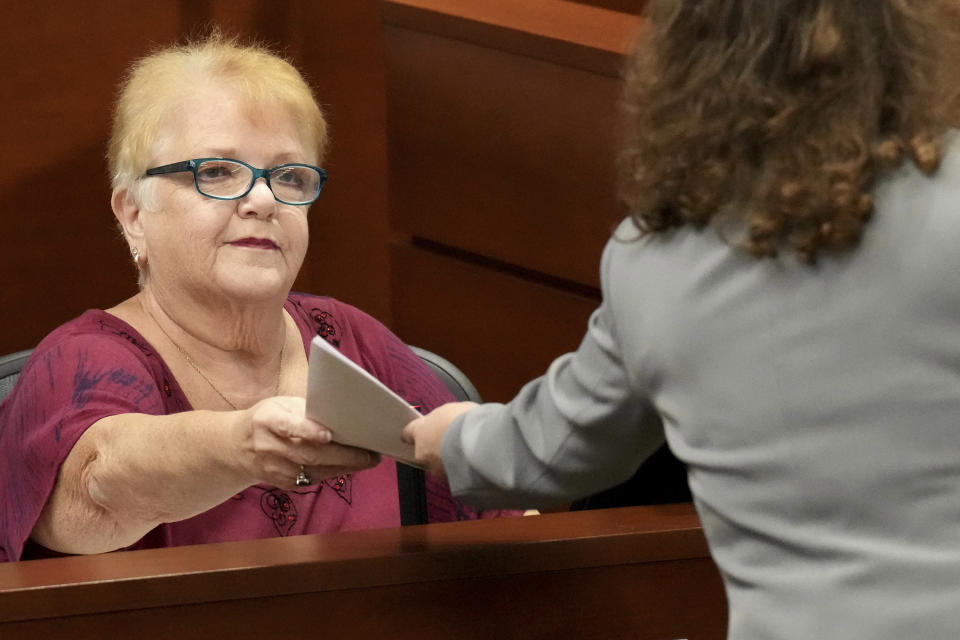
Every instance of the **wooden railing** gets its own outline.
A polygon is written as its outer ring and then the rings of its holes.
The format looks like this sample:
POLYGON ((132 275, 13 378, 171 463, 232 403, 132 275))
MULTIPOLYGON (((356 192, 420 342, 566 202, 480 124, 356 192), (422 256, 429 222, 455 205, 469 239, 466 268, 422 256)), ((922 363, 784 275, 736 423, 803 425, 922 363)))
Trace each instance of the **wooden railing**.
POLYGON ((402 639, 541 638, 601 638, 721 640, 725 632, 725 602, 719 575, 709 556, 697 517, 688 504, 558 514, 172 548, 0 564, 0 636, 3 640, 62 638, 178 638, 354 638, 385 637, 402 639))

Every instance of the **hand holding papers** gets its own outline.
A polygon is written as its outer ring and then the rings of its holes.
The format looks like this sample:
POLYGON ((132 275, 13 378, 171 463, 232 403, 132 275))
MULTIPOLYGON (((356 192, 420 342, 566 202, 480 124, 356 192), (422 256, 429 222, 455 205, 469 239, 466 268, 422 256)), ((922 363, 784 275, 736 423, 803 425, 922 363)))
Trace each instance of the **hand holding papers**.
POLYGON ((332 433, 335 442, 378 452, 408 464, 414 465, 414 447, 401 441, 403 426, 421 415, 404 400, 321 338, 316 336, 311 343, 305 415, 327 427, 332 433))

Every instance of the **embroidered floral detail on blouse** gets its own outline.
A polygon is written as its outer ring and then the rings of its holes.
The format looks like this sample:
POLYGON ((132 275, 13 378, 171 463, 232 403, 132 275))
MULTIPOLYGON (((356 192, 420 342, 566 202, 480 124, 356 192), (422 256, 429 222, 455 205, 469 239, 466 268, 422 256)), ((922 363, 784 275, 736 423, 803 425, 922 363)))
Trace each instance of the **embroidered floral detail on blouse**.
POLYGON ((298 515, 296 507, 290 496, 285 492, 279 489, 264 491, 261 497, 260 504, 262 510, 272 521, 280 536, 287 536, 297 520, 298 515))
POLYGON ((318 327, 317 334, 333 346, 340 346, 342 331, 333 316, 327 311, 314 310, 311 314, 312 319, 316 322, 318 327))
POLYGON ((333 489, 338 496, 348 504, 352 506, 352 474, 347 474, 332 478, 324 479, 324 484, 333 489))

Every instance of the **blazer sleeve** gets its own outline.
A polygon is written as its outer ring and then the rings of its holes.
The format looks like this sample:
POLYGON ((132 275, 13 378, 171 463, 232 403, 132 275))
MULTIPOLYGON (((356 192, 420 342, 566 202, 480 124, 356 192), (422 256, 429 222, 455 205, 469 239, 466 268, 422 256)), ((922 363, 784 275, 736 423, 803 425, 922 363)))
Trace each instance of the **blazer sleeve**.
POLYGON ((585 335, 577 351, 561 356, 550 365, 545 375, 527 384, 509 404, 485 404, 456 419, 444 436, 442 455, 453 495, 479 507, 541 507, 577 499, 625 481, 664 440, 662 423, 642 389, 633 388, 625 367, 614 323, 608 273, 617 241, 612 239, 605 248, 601 266, 604 300, 600 307, 591 315, 585 335))

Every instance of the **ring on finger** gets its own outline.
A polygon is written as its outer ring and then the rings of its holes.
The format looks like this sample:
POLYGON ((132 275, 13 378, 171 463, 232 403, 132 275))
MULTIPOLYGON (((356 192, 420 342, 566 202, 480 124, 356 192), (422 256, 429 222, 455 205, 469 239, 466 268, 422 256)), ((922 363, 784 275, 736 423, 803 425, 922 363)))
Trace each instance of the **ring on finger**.
POLYGON ((312 478, 310 476, 305 470, 303 465, 299 465, 299 472, 295 479, 295 485, 299 487, 306 486, 313 484, 312 478))

